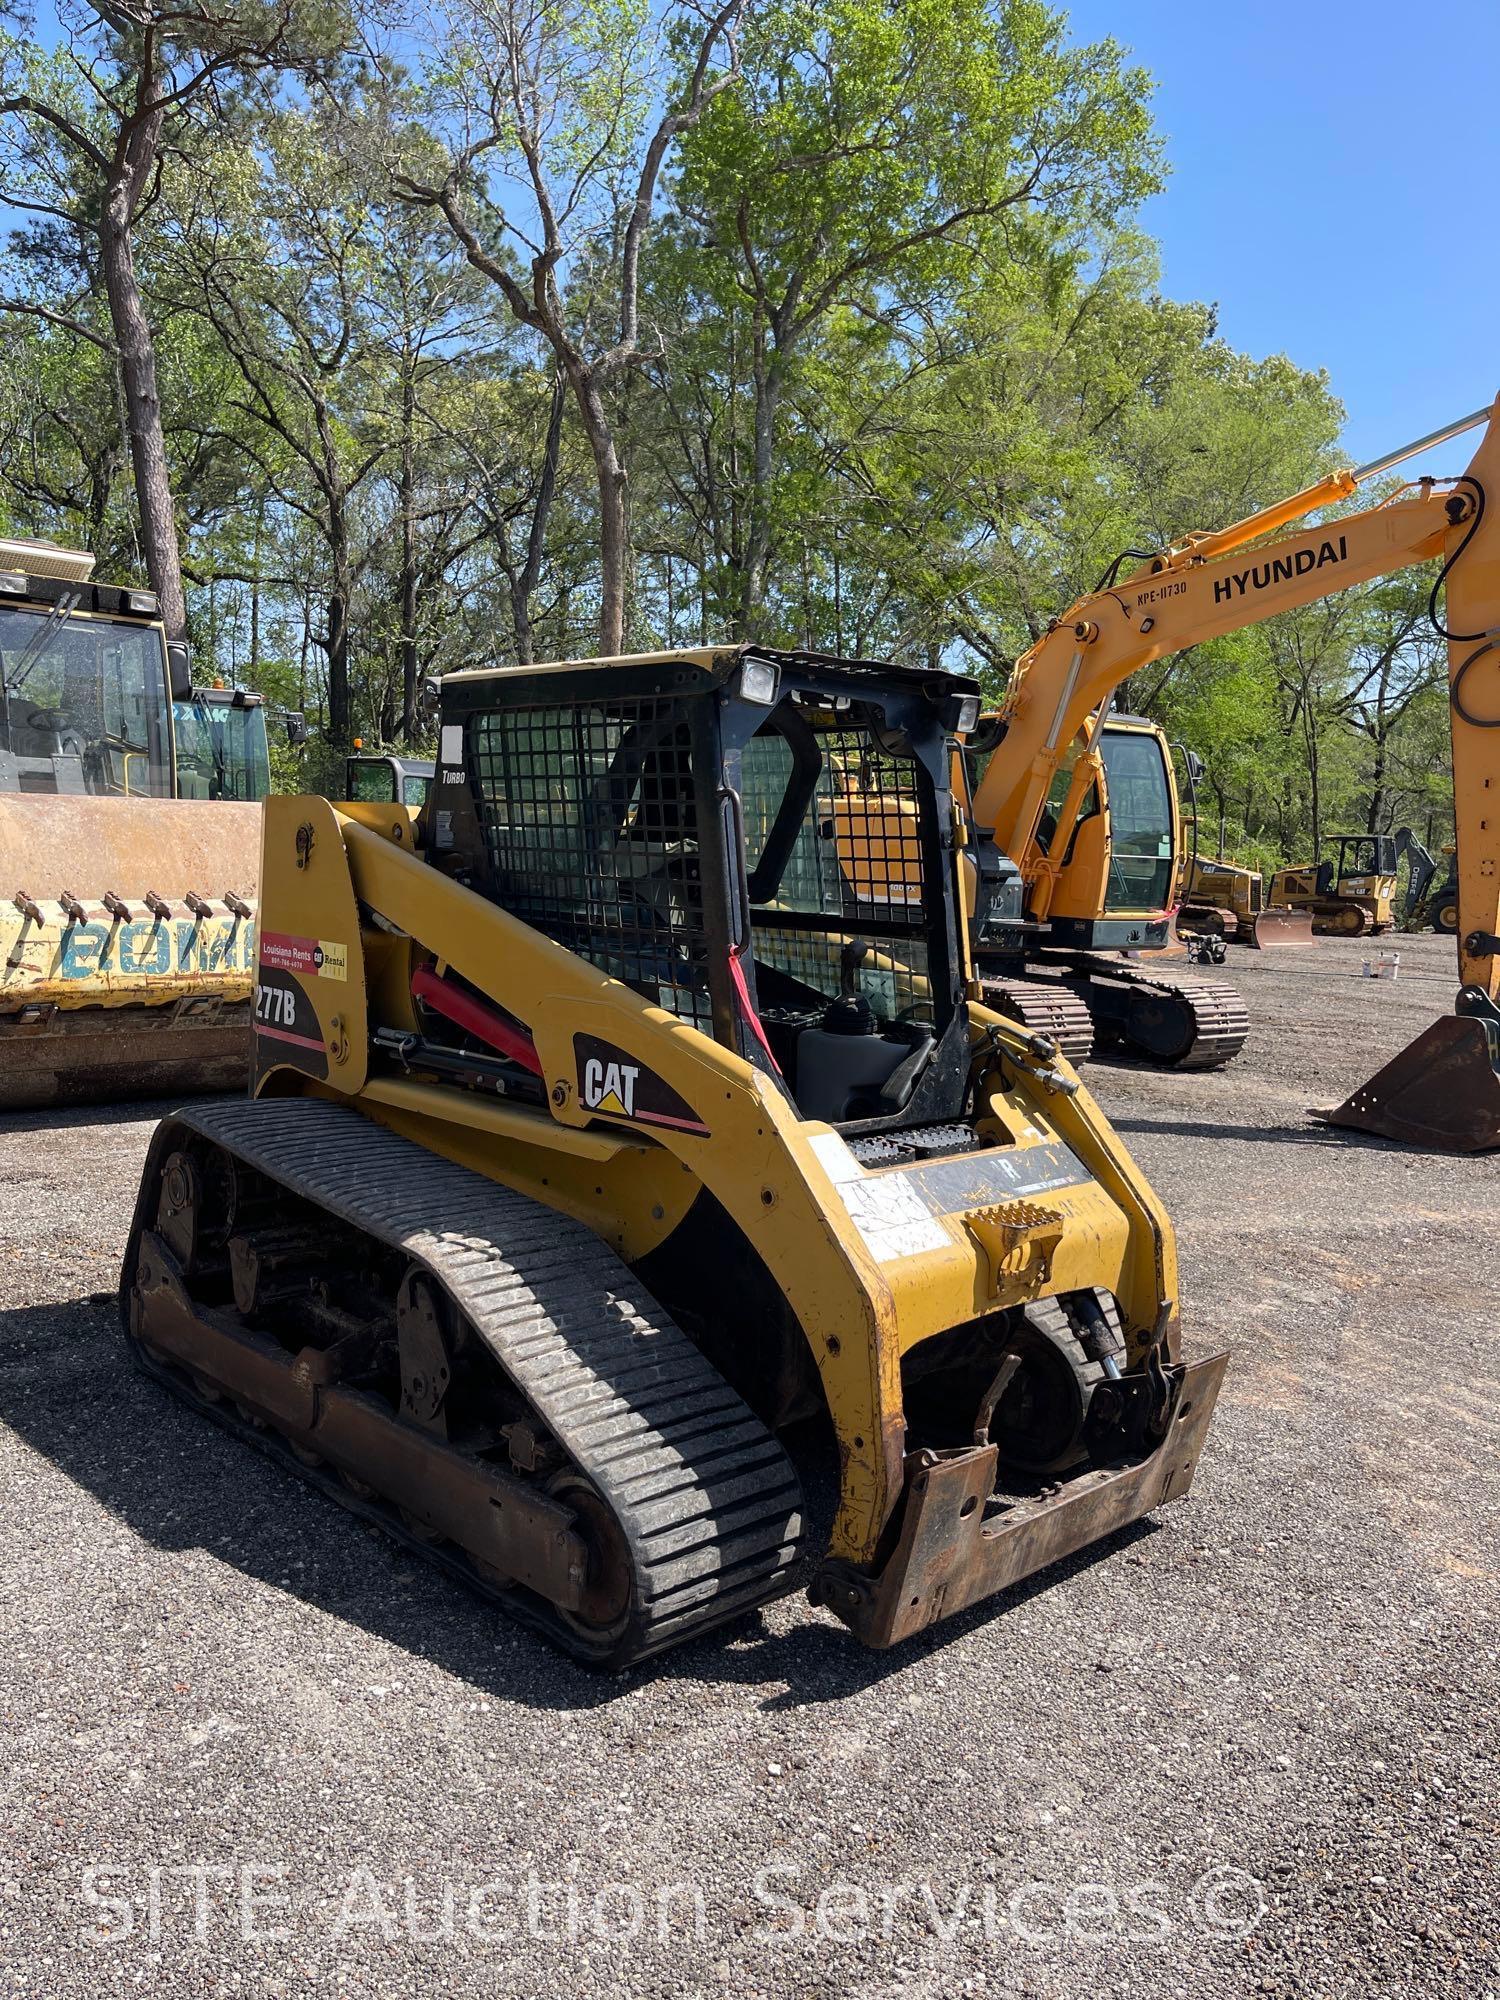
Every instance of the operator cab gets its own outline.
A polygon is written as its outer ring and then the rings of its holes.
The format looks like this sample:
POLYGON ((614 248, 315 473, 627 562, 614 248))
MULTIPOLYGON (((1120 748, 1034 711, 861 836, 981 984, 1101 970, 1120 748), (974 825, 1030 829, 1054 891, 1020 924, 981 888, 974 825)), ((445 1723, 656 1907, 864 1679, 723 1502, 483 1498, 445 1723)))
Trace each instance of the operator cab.
POLYGON ((257 802, 269 794, 271 783, 265 697, 253 691, 216 686, 192 690, 188 699, 173 703, 178 767, 178 795, 185 798, 224 799, 257 802))
POLYGON ((435 767, 431 760, 416 759, 396 754, 360 752, 346 757, 345 773, 346 799, 356 802, 399 804, 418 809, 424 805, 432 783, 435 767))
POLYGON ((92 557, 44 544, 0 542, 0 792, 171 797, 173 770, 168 658, 154 594, 90 582, 92 557))
POLYGON ((1394 876, 1398 870, 1395 837, 1390 835, 1344 835, 1336 837, 1338 856, 1336 881, 1342 883, 1354 878, 1373 876, 1394 876))
POLYGON ((970 1058, 956 907, 948 740, 977 710, 977 686, 959 675, 797 652, 736 648, 557 667, 463 673, 444 680, 439 768, 423 821, 428 857, 544 933, 760 1067, 807 1116, 869 1133, 961 1117, 970 1058))

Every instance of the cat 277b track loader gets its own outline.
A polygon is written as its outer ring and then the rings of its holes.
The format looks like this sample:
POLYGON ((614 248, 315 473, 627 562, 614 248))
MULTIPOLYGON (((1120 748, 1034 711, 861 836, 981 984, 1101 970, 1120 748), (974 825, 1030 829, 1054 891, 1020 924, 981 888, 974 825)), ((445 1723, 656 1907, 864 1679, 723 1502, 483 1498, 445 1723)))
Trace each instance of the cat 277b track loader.
POLYGON ((974 683, 940 672, 736 648, 453 675, 443 683, 438 768, 424 808, 273 797, 265 806, 254 1100, 180 1111, 161 1125, 148 1159, 122 1277, 121 1307, 137 1358, 166 1384, 590 1660, 618 1665, 655 1652, 793 1587, 812 1556, 798 1465, 836 1463, 837 1513, 809 1589, 870 1645, 885 1646, 1108 1534, 1188 1487, 1226 1362, 1180 1358, 1173 1233, 1147 1183, 1054 1046, 978 1004, 957 881, 966 831, 949 795, 949 737, 977 712, 974 683))

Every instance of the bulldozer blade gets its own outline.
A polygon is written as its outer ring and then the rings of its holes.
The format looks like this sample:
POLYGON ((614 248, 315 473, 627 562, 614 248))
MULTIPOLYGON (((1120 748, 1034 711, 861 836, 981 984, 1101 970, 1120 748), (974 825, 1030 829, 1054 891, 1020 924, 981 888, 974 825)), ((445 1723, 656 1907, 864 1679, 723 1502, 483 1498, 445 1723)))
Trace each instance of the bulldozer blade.
POLYGON ((1285 907, 1271 907, 1261 911, 1255 918, 1246 941, 1254 948, 1263 949, 1269 946, 1289 945, 1293 946, 1312 945, 1317 942, 1310 913, 1285 907))
POLYGON ((1436 1151, 1474 1153, 1500 1148, 1500 1029, 1485 1019, 1455 1015, 1440 1018, 1335 1109, 1313 1113, 1320 1121, 1436 1151))

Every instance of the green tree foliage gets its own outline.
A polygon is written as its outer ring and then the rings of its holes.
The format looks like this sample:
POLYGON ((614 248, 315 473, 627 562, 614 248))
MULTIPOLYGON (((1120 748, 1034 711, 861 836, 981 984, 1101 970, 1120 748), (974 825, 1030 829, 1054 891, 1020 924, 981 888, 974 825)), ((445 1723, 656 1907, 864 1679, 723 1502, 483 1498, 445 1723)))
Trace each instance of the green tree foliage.
MULTIPOLYGON (((442 0, 420 27, 327 0, 102 15, 78 1, 48 36, 21 21, 0 45, 0 148, 17 223, 0 267, 0 518, 93 550, 103 575, 158 578, 169 526, 200 666, 310 714, 316 743, 301 759, 278 746, 278 779, 334 781, 348 741, 423 745, 425 678, 454 667, 741 636, 974 669, 997 696, 1016 657, 1119 558, 1233 522, 1337 464, 1341 411, 1325 375, 1233 349, 1206 304, 1168 299, 1138 209, 1167 179, 1146 77, 1112 41, 1083 45, 1041 0, 606 0, 442 0), (142 499, 142 423, 154 396, 160 426, 142 499)), ((1202 829, 1249 860, 1306 859, 1330 832, 1411 824, 1431 846, 1451 830, 1442 652, 1425 613, 1430 576, 1394 576, 1155 664, 1119 692, 1206 759, 1202 829)))

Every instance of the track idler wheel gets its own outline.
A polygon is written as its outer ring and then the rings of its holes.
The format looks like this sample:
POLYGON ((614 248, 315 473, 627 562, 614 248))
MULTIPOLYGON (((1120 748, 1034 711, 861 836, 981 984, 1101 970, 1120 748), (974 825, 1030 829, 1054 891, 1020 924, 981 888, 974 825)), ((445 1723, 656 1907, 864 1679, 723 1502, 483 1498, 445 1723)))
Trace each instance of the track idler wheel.
POLYGON ((1091 1360, 1059 1305, 1047 1300, 1026 1310, 1026 1323, 1007 1353, 1020 1361, 998 1399, 989 1426, 989 1436, 998 1447, 1001 1477, 1009 1470, 1031 1475, 1060 1471, 1076 1463, 1084 1454, 1084 1433, 1091 1396, 1106 1376, 1102 1363, 1091 1360))
POLYGON ((618 1519, 591 1481, 571 1468, 557 1473, 547 1484, 547 1493, 575 1512, 574 1528, 587 1549, 587 1571, 577 1609, 559 1608, 558 1616, 589 1650, 605 1657, 616 1648, 628 1627, 631 1609, 633 1566, 630 1551, 618 1519))

